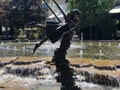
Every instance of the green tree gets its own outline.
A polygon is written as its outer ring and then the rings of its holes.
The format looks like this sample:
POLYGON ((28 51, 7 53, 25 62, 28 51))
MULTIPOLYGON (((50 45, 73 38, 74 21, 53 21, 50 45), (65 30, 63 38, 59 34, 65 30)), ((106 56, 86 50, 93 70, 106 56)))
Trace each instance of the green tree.
MULTIPOLYGON (((4 31, 4 33, 7 37, 9 34, 9 32, 12 32, 10 31, 14 29, 9 29, 8 31, 9 23, 9 17, 8 19, 9 15, 9 9, 10 11, 9 5, 9 1, 4 1, 6 2, 0 1, 1 5, 2 4, 1 8, 2 12, 0 16, 0 21, 1 33, 2 37, 3 35, 2 30, 2 26, 6 27, 6 31, 4 31)), ((12 34, 11 33, 11 35, 12 35, 12 34)))
POLYGON ((6 12, 6 13, 3 14, 1 18, 1 24, 7 27, 10 27, 11 29, 11 31, 9 32, 12 36, 13 32, 14 32, 15 35, 17 31, 17 33, 19 32, 18 29, 21 28, 22 28, 23 32, 24 30, 25 25, 31 22, 37 23, 41 23, 41 22, 45 21, 45 16, 41 15, 43 14, 42 8, 41 10, 41 6, 42 0, 13 0, 12 2, 8 2, 10 3, 6 6, 4 6, 4 8, 6 12))
MULTIPOLYGON (((100 32, 102 33, 107 31, 108 32, 104 38, 107 38, 108 35, 114 31, 114 20, 112 20, 110 16, 109 11, 113 6, 114 4, 114 0, 69 0, 69 3, 68 3, 70 10, 75 9, 73 8, 77 8, 82 11, 81 22, 80 24, 81 28, 89 27, 90 33, 91 34, 92 30, 93 25, 94 26, 94 28, 95 26, 97 31, 95 32, 101 31, 100 32)), ((91 35, 90 36, 91 40, 92 39, 92 35, 91 35)), ((100 38, 103 38, 103 36, 100 36, 100 38)), ((97 33, 96 34, 97 36, 97 33)))
POLYGON ((40 15, 42 13, 41 6, 41 0, 13 0, 12 4, 11 2, 11 7, 10 16, 11 22, 13 22, 15 26, 23 28, 21 27, 24 27, 25 24, 29 23, 34 21, 36 23, 41 22, 41 18, 42 19, 40 15))

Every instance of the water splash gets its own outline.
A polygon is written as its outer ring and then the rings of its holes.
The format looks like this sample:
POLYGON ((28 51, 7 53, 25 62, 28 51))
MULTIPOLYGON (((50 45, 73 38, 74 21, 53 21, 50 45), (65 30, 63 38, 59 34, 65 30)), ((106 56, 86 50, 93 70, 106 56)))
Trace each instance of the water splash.
POLYGON ((99 56, 100 61, 104 55, 105 56, 101 49, 100 48, 99 53, 95 54, 98 58, 99 56))
POLYGON ((109 41, 108 45, 110 48, 112 46, 110 42, 109 41))
POLYGON ((21 49, 24 51, 27 49, 24 47, 21 49))
POLYGON ((84 54, 83 51, 83 49, 82 51, 81 49, 79 54, 82 59, 84 54))
POLYGON ((6 49, 10 49, 10 48, 9 44, 6 49))
POLYGON ((14 45, 13 50, 17 50, 17 47, 15 46, 14 45))
POLYGON ((119 42, 117 47, 120 48, 120 44, 119 42))
POLYGON ((93 45, 93 43, 91 41, 89 45, 92 47, 93 45))
POLYGON ((100 41, 99 43, 99 47, 101 47, 102 43, 100 41))
POLYGON ((4 44, 4 42, 1 42, 2 47, 4 44))

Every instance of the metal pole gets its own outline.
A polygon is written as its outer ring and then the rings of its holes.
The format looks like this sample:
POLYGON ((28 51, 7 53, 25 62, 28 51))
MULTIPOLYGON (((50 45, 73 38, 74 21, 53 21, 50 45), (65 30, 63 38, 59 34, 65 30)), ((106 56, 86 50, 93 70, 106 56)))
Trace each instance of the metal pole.
POLYGON ((71 24, 75 25, 76 24, 67 17, 67 16, 60 7, 55 0, 53 0, 53 1, 56 5, 63 15, 71 24))
POLYGON ((53 11, 49 5, 46 1, 47 0, 43 0, 51 11, 60 23, 61 21, 57 16, 54 11, 53 11))

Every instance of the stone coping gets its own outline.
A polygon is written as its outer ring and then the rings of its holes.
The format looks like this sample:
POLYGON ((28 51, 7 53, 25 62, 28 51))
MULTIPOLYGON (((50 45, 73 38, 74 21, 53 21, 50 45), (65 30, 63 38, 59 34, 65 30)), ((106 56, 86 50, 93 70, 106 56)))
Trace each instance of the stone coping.
MULTIPOLYGON (((120 65, 120 60, 94 60, 87 58, 68 58, 68 60, 69 60, 71 64, 76 64, 80 65, 83 64, 81 65, 88 64, 92 64, 94 66, 111 66, 111 67, 115 66, 120 65)), ((27 57, 23 56, 25 57, 19 56, 21 57, 0 57, 0 62, 8 62, 12 61, 17 62, 24 62, 39 61, 44 61, 42 60, 47 61, 51 61, 52 57, 37 57, 25 56, 27 57)))
POLYGON ((10 62, 10 61, 18 59, 18 57, 0 57, 0 62, 10 62))
POLYGON ((16 61, 16 62, 21 61, 23 62, 32 61, 45 60, 50 61, 51 59, 51 57, 31 57, 28 56, 24 57, 19 57, 16 61))
POLYGON ((0 90, 2 89, 3 90, 29 90, 29 88, 24 86, 25 87, 21 86, 19 85, 21 85, 21 81, 17 81, 19 80, 15 81, 10 81, 0 85, 0 90))

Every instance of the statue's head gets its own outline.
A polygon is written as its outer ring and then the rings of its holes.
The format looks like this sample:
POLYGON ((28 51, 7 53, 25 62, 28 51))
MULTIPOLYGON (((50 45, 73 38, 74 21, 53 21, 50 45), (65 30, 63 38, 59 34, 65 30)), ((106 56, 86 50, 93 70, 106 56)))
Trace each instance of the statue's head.
POLYGON ((82 13, 82 12, 77 9, 73 9, 68 15, 68 16, 73 22, 78 23, 80 21, 80 17, 82 13))

